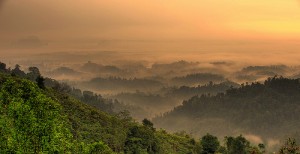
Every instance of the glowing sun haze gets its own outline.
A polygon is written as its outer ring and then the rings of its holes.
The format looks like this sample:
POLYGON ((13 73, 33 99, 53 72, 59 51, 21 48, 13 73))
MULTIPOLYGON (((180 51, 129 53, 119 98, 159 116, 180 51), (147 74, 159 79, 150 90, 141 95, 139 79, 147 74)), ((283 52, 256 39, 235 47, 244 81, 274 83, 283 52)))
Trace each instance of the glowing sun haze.
MULTIPOLYGON (((138 49, 158 50, 161 48, 196 51, 200 49, 204 51, 238 51, 242 49, 245 51, 256 50, 267 51, 278 50, 291 52, 295 52, 299 50, 300 30, 300 4, 298 0, 187 0, 99 0, 1 0, 0 5, 0 38, 2 47, 7 47, 13 42, 29 36, 36 36, 49 44, 49 48, 56 44, 63 46, 69 46, 75 42, 85 43, 84 47, 98 43, 104 40, 119 40, 119 48, 138 49), (120 40, 125 41, 141 41, 137 44, 128 44, 121 46, 120 40), (153 42, 164 44, 154 46, 153 42), (147 41, 152 43, 152 45, 147 45, 147 41), (240 47, 241 43, 245 46, 240 47), (181 43, 173 43, 177 41, 181 43)), ((102 48, 97 45, 97 49, 102 48)))

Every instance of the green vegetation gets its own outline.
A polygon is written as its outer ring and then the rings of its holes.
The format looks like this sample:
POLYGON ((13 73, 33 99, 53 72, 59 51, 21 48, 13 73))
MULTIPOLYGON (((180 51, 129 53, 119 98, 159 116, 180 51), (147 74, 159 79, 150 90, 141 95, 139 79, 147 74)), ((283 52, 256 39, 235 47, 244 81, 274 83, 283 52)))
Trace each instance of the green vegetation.
POLYGON ((295 139, 288 138, 290 139, 287 139, 283 146, 280 148, 279 153, 280 154, 300 154, 300 148, 297 144, 295 139))
MULTIPOLYGON (((34 82, 28 80, 25 73, 20 76, 16 74, 10 75, 8 70, 5 74, 0 74, 0 94, 1 102, 0 114, 1 118, 0 125, 0 145, 0 153, 181 153, 177 150, 185 149, 188 147, 194 147, 186 140, 190 140, 190 136, 182 137, 177 137, 177 135, 168 134, 163 131, 156 131, 151 121, 145 119, 143 124, 136 123, 130 116, 128 112, 122 112, 118 114, 109 114, 98 109, 83 103, 76 99, 65 90, 63 85, 58 85, 57 89, 44 87, 42 76, 37 76, 34 82), (167 145, 171 148, 166 151, 162 145, 167 145), (169 143, 176 142, 176 145, 169 143)), ((192 152, 192 148, 188 151, 192 152)))
POLYGON ((212 135, 208 134, 204 136, 203 136, 200 142, 200 143, 202 147, 202 153, 205 154, 216 153, 220 145, 219 141, 218 141, 217 137, 216 137, 212 135))
POLYGON ((175 87, 162 88, 157 92, 147 92, 136 91, 135 93, 125 92, 119 93, 115 95, 110 96, 111 99, 115 99, 119 101, 119 102, 116 101, 113 103, 114 111, 126 110, 130 111, 131 115, 136 119, 141 120, 146 117, 153 117, 153 115, 163 113, 167 111, 175 106, 179 105, 182 101, 190 98, 196 95, 200 95, 205 94, 215 95, 219 93, 224 92, 232 87, 237 87, 241 86, 231 81, 228 81, 217 84, 210 82, 202 86, 198 85, 197 87, 191 87, 187 86, 175 87))
POLYGON ((265 153, 263 144, 259 144, 258 146, 252 146, 248 140, 247 140, 242 136, 241 135, 236 137, 225 137, 225 141, 224 146, 221 146, 219 141, 217 137, 209 134, 207 134, 201 138, 200 143, 200 147, 201 147, 198 153, 205 154, 213 154, 217 153, 226 154, 261 154, 265 153))
MULTIPOLYGON (((252 144, 242 136, 232 137, 225 137, 224 141, 219 141, 217 137, 209 134, 204 135, 201 139, 196 140, 186 133, 182 132, 171 134, 162 129, 157 130, 149 119, 144 119, 141 124, 130 117, 129 112, 124 111, 117 114, 104 112, 102 111, 100 105, 96 108, 82 102, 74 97, 75 88, 69 91, 68 86, 52 81, 59 84, 51 88, 44 83, 49 79, 41 77, 37 69, 31 68, 28 74, 17 71, 13 72, 5 68, 5 65, 1 65, 0 82, 0 153, 79 153, 88 154, 93 153, 108 154, 115 153, 138 154, 148 153, 153 154, 211 154, 215 153, 230 154, 260 154, 265 152, 265 147, 263 143, 257 146, 252 144)), ((281 153, 299 153, 299 147, 294 139, 289 139, 280 150, 281 153)), ((286 89, 277 89, 282 92, 291 93, 290 89, 297 81, 273 78, 269 80, 265 84, 275 89, 277 88, 271 83, 275 82, 282 86, 281 80, 290 81, 286 89)), ((81 98, 92 103, 104 103, 99 96, 85 92, 81 98)), ((233 88, 226 93, 231 94, 236 94, 233 88)), ((246 87, 242 86, 238 91, 246 87)))
MULTIPOLYGON (((0 125, 1 131, 0 137, 1 141, 0 151, 8 153, 39 153, 43 152, 56 153, 65 153, 69 152, 76 153, 111 153, 115 152, 120 153, 174 153, 171 151, 166 152, 162 145, 167 145, 173 149, 183 149, 188 144, 185 140, 190 140, 190 137, 178 137, 155 130, 151 121, 145 119, 143 125, 136 122, 129 116, 127 112, 123 112, 117 115, 110 115, 95 108, 82 103, 67 94, 60 93, 52 89, 41 89, 34 83, 30 81, 16 77, 12 77, 8 75, 1 75, 1 91, 0 95, 1 101, 1 121, 0 125), (176 142, 176 148, 169 144, 168 142, 176 142), (168 141, 169 137, 173 141, 168 141)), ((193 147, 193 145, 188 146, 193 147)))
POLYGON ((272 142, 272 139, 284 140, 287 136, 298 137, 294 135, 299 131, 300 123, 299 124, 300 109, 300 84, 299 79, 291 79, 280 77, 275 77, 267 79, 264 83, 241 84, 243 85, 238 88, 232 88, 226 91, 226 93, 220 93, 216 95, 206 95, 196 96, 184 102, 181 106, 175 107, 173 111, 167 113, 152 120, 157 126, 168 129, 166 130, 178 131, 178 128, 182 130, 194 130, 195 135, 202 136, 208 132, 216 135, 219 137, 228 135, 245 134, 252 134, 256 139, 265 143, 272 142))
POLYGON ((37 87, 34 83, 24 80, 14 80, 11 78, 2 79, 1 84, 0 98, 1 108, 1 117, 0 126, 1 134, 0 138, 1 142, 1 153, 8 153, 12 152, 23 153, 38 153, 43 151, 47 151, 51 153, 69 151, 71 147, 70 139, 71 135, 64 122, 63 118, 60 114, 60 107, 58 103, 45 96, 37 87))
POLYGON ((27 80, 9 76, 7 75, 1 75, 0 80, 0 101, 1 105, 0 116, 1 117, 0 124, 0 153, 65 153, 77 151, 79 153, 90 153, 94 151, 109 151, 110 148, 101 142, 95 142, 91 143, 79 142, 73 138, 73 135, 70 130, 72 130, 65 114, 63 114, 63 109, 60 103, 56 99, 52 99, 46 95, 46 92, 38 87, 37 84, 27 80))

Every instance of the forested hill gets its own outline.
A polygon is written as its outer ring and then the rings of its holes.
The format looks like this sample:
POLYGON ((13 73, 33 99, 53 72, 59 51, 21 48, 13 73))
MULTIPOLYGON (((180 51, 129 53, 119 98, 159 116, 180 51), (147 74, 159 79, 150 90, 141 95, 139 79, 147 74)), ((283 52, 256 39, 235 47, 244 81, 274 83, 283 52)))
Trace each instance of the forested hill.
POLYGON ((208 132, 221 136, 239 134, 250 134, 256 138, 256 140, 262 140, 267 143, 290 135, 295 137, 297 133, 299 138, 300 119, 300 84, 299 79, 291 79, 280 77, 272 77, 274 78, 269 78, 263 83, 244 84, 238 88, 232 88, 226 91, 226 93, 220 93, 214 96, 210 95, 195 96, 188 100, 183 102, 182 106, 175 107, 172 111, 154 119, 154 123, 159 127, 167 128, 169 130, 185 130, 198 135, 202 135, 208 132))
POLYGON ((97 153, 101 154, 124 153, 195 153, 199 146, 199 143, 187 134, 169 134, 163 130, 156 130, 153 125, 149 120, 145 119, 142 124, 136 122, 130 117, 128 112, 122 112, 118 114, 109 114, 86 104, 76 99, 71 95, 61 90, 45 87, 43 80, 39 76, 36 83, 22 77, 18 74, 13 73, 9 70, 0 69, 0 153, 77 153, 84 154, 97 153))
MULTIPOLYGON (((264 144, 252 144, 241 135, 234 137, 229 136, 225 137, 224 142, 213 135, 207 134, 199 139, 195 139, 184 132, 171 134, 162 129, 158 130, 154 127, 151 121, 144 119, 141 124, 133 120, 126 111, 115 114, 101 111, 101 105, 96 108, 88 105, 75 98, 66 88, 68 86, 57 85, 53 87, 46 87, 44 77, 36 76, 37 68, 31 68, 29 73, 25 73, 16 68, 12 70, 6 69, 4 65, 0 63, 0 153, 67 153, 90 154, 111 154, 115 153, 136 154, 171 154, 202 154, 212 153, 235 154, 262 154, 266 150, 264 144)), ((289 139, 280 150, 284 153, 290 150, 299 151, 299 146, 295 145, 295 140, 289 139)))

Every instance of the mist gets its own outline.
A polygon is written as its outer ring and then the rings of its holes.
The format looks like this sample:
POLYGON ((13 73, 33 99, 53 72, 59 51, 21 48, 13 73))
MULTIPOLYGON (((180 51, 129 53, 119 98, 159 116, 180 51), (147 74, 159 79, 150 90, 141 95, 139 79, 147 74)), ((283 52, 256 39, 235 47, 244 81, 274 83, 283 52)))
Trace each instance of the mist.
POLYGON ((16 76, 16 71, 22 74, 29 74, 33 72, 28 69, 33 66, 38 68, 38 72, 45 78, 45 83, 49 88, 58 89, 62 92, 102 111, 115 115, 128 110, 134 120, 141 121, 146 118, 152 120, 157 130, 161 128, 174 133, 184 131, 196 138, 211 133, 219 137, 244 135, 247 139, 256 144, 263 143, 270 149, 277 150, 282 140, 288 136, 300 139, 297 133, 299 126, 297 119, 300 109, 298 101, 300 70, 300 21, 299 0, 284 1, 280 0, 269 0, 263 1, 255 0, 235 1, 225 0, 221 1, 213 0, 193 0, 186 2, 178 0, 155 1, 139 0, 125 1, 69 0, 60 1, 42 0, 30 0, 22 1, 0 0, 0 62, 4 62, 7 69, 3 72, 11 72, 10 76, 16 76))

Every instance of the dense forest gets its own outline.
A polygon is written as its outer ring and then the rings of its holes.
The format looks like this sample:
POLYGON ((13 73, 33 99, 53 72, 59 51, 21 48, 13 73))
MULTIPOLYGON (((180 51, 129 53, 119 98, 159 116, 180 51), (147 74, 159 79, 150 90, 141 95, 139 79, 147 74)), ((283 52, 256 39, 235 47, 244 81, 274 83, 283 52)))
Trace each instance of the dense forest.
POLYGON ((137 119, 141 119, 145 117, 154 117, 155 115, 159 115, 170 110, 175 106, 177 106, 181 104, 183 100, 186 100, 196 95, 208 94, 215 95, 219 93, 224 92, 232 87, 239 87, 240 85, 230 81, 226 81, 218 84, 211 82, 203 85, 199 85, 195 87, 185 86, 175 87, 177 86, 171 87, 164 87, 154 92, 145 92, 141 91, 131 92, 123 92, 108 96, 107 98, 113 99, 117 99, 120 103, 114 103, 114 106, 124 110, 125 109, 130 111, 133 116, 137 119))
POLYGON ((33 82, 27 79, 33 72, 26 73, 19 71, 6 69, 4 64, 2 63, 0 79, 1 117, 0 133, 1 142, 0 149, 2 153, 98 153, 194 153, 199 145, 193 138, 186 134, 169 134, 163 130, 156 130, 151 121, 144 119, 142 124, 136 122, 130 117, 128 112, 124 111, 117 114, 109 114, 82 102, 69 94, 64 85, 58 85, 52 88, 45 86, 43 77, 37 76, 33 82))
MULTIPOLYGON (((5 63, 0 63, 0 101, 1 105, 0 112, 1 119, 0 124, 0 153, 102 153, 100 154, 120 153, 136 154, 143 153, 177 153, 184 154, 191 153, 208 154, 212 153, 235 154, 259 154, 267 152, 264 143, 251 143, 243 135, 230 136, 226 136, 222 139, 210 134, 203 134, 201 138, 196 139, 189 134, 183 131, 179 131, 174 133, 169 133, 163 129, 157 129, 150 120, 146 119, 142 120, 142 123, 136 122, 130 115, 128 111, 123 111, 116 113, 111 110, 113 102, 89 91, 82 91, 74 88, 49 78, 42 77, 37 67, 30 67, 28 73, 21 71, 19 64, 13 69, 7 69, 5 63)), ((226 94, 219 94, 215 96, 207 96, 195 97, 183 104, 183 108, 193 100, 204 99, 208 100, 214 98, 222 99, 226 96, 234 97, 238 98, 241 93, 245 93, 245 89, 256 85, 257 89, 268 86, 275 89, 279 92, 289 93, 294 91, 295 96, 297 94, 298 84, 298 80, 293 80, 281 78, 274 78, 267 81, 263 84, 244 85, 240 88, 233 88, 227 91, 226 94), (276 88, 276 84, 283 85, 282 81, 288 82, 286 89, 276 88), (295 88, 290 90, 289 85, 295 88)), ((300 151, 295 139, 289 138, 282 146, 279 150, 279 153, 296 153, 300 151)), ((163 115, 166 117, 181 108, 182 106, 175 108, 173 112, 163 115)), ((252 92, 246 92, 249 98, 252 92)), ((297 99, 296 97, 290 100, 297 99)))
POLYGON ((141 0, 0 0, 0 154, 300 154, 300 0, 141 0))
POLYGON ((263 83, 247 83, 238 88, 230 88, 224 93, 220 93, 216 95, 210 95, 204 94, 199 96, 195 96, 188 100, 184 101, 182 105, 176 107, 171 111, 155 118, 154 123, 160 127, 175 131, 180 129, 193 132, 195 134, 202 135, 208 132, 222 136, 226 134, 248 134, 258 141, 262 141, 271 146, 274 144, 274 140, 282 139, 287 136, 291 136, 299 138, 299 129, 300 125, 299 121, 300 111, 300 84, 299 79, 291 79, 274 76, 276 77, 269 78, 263 83))

